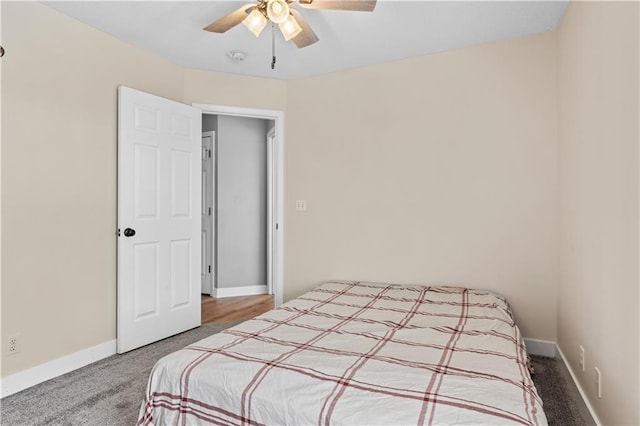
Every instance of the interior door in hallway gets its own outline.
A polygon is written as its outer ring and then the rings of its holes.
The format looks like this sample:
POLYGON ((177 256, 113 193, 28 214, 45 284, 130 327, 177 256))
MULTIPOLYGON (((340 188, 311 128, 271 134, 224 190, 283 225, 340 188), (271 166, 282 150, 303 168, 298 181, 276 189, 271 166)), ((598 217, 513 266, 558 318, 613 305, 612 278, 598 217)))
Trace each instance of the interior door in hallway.
POLYGON ((215 208, 214 204, 215 176, 215 132, 212 131, 202 132, 202 170, 201 174, 202 178, 202 207, 201 212, 202 222, 201 245, 202 258, 201 269, 201 294, 212 295, 214 286, 215 272, 215 246, 214 242, 215 234, 214 222, 215 208))
POLYGON ((200 325, 201 250, 201 110, 173 101, 121 86, 118 101, 118 166, 117 345, 118 352, 122 353, 200 325))

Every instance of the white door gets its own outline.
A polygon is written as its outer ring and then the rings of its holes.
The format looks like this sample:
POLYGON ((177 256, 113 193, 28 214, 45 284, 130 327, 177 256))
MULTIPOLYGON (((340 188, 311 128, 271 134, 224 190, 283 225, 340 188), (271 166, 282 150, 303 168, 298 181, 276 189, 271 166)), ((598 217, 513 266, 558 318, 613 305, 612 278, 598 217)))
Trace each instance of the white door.
POLYGON ((202 197, 202 203, 201 216, 202 220, 201 247, 202 254, 201 269, 201 291, 203 294, 212 295, 214 285, 215 269, 214 220, 215 208, 213 200, 215 172, 215 152, 214 145, 215 131, 202 132, 202 169, 201 173, 202 197))
POLYGON ((117 343, 119 354, 195 327, 200 326, 200 245, 201 219, 200 215, 201 129, 201 110, 120 85, 118 103, 118 282, 117 343))

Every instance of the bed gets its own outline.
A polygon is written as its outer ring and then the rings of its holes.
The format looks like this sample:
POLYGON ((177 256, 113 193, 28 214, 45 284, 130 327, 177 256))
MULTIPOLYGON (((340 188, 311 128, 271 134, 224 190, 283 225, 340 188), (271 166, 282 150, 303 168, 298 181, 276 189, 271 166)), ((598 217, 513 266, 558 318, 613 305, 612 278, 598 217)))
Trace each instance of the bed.
POLYGON ((267 313, 204 339, 159 360, 152 371, 138 421, 139 425, 186 425, 210 423, 224 425, 309 425, 508 424, 542 425, 547 423, 540 399, 529 374, 526 350, 508 304, 502 296, 486 291, 444 286, 415 286, 357 282, 336 281, 325 283, 313 290, 267 313))

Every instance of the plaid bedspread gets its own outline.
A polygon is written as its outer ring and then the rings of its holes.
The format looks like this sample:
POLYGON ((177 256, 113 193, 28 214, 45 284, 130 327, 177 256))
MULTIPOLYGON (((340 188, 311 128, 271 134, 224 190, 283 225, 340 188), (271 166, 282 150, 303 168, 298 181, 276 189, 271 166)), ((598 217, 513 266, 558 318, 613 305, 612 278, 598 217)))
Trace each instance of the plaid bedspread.
POLYGON ((225 425, 292 425, 517 424, 547 424, 541 402, 527 369, 527 354, 505 298, 490 292, 451 287, 406 286, 349 282, 328 282, 308 293, 258 317, 209 337, 161 359, 152 370, 138 424, 185 425, 210 423, 225 425))

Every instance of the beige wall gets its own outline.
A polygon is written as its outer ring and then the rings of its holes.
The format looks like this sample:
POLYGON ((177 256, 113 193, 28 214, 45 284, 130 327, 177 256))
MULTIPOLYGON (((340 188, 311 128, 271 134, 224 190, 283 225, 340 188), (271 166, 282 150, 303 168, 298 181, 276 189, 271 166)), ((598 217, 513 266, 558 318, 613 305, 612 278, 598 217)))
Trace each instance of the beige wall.
POLYGON ((116 217, 117 87, 121 84, 179 101, 215 103, 260 108, 284 108, 285 91, 283 82, 185 70, 164 60, 124 43, 35 2, 2 2, 2 41, 8 53, 2 59, 2 319, 2 337, 19 332, 22 336, 22 353, 14 356, 2 356, 2 377, 113 339, 116 335, 115 233, 116 217), (243 97, 235 96, 246 87, 265 88, 243 97))
POLYGON ((550 34, 341 73, 315 79, 286 82, 183 69, 119 41, 37 3, 4 3, 2 35, 9 53, 3 60, 2 249, 2 335, 22 333, 23 349, 19 356, 3 357, 2 376, 7 375, 115 338, 116 114, 116 87, 123 84, 176 100, 270 109, 287 109, 287 207, 298 197, 309 200, 309 212, 302 214, 287 211, 285 297, 290 298, 331 277, 426 282, 443 282, 495 288, 510 297, 526 336, 555 340, 555 169, 554 34, 550 34))
POLYGON ((22 332, 22 354, 2 359, 2 377, 115 338, 116 90, 120 83, 178 101, 286 110, 286 233, 285 298, 290 299, 328 278, 459 284, 497 289, 510 299, 525 336, 558 341, 576 371, 577 343, 586 347, 588 372, 578 375, 600 416, 608 423, 640 423, 638 407, 640 332, 638 325, 638 203, 638 4, 571 4, 558 33, 550 33, 290 82, 182 69, 36 3, 2 3, 2 41, 8 52, 2 61, 2 336, 22 332), (599 401, 593 394, 592 366, 600 366, 604 376, 604 397, 599 401), (293 212, 295 199, 307 199, 308 212, 293 212))
POLYGON ((184 102, 188 104, 197 103, 265 109, 284 110, 286 105, 286 81, 276 80, 196 70, 186 69, 184 73, 184 102))
POLYGON ((606 424, 640 424, 639 324, 638 227, 639 213, 638 154, 638 76, 639 46, 638 3, 576 2, 569 5, 559 31, 559 239, 558 342, 602 421, 606 424), (594 366, 599 366, 603 376, 603 396, 599 400, 595 393, 594 366), (581 371, 578 362, 578 344, 586 350, 586 372, 581 371))
POLYGON ((177 100, 182 98, 182 68, 125 44, 40 4, 2 2, 2 37, 7 53, 2 59, 2 202, 2 336, 21 332, 23 349, 19 355, 2 357, 3 376, 115 338, 116 311, 115 258, 116 199, 116 124, 117 85, 123 84, 177 100))
POLYGON ((508 296, 525 337, 555 341, 557 231, 556 158, 557 129, 555 32, 537 36, 491 44, 289 82, 287 104, 287 207, 285 300, 297 296, 323 280, 335 278, 422 283, 442 283, 494 289, 508 296), (295 199, 307 199, 307 212, 294 212, 295 199))

